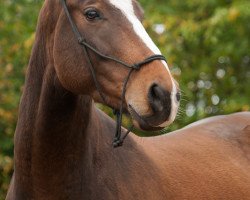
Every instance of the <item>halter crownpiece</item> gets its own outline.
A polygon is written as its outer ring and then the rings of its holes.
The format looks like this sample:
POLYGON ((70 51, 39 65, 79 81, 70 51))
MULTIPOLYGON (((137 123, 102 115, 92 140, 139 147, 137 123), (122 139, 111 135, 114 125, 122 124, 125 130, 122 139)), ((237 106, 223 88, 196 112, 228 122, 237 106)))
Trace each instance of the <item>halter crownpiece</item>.
POLYGON ((147 58, 141 62, 137 63, 131 65, 125 62, 114 57, 108 56, 103 54, 95 48, 88 44, 86 40, 82 36, 72 18, 69 12, 68 8, 66 4, 66 0, 61 0, 62 5, 64 9, 66 15, 69 21, 73 31, 75 35, 78 40, 78 43, 81 45, 88 63, 89 68, 91 72, 96 88, 100 95, 103 101, 103 102, 107 104, 105 97, 101 89, 101 87, 96 77, 95 71, 91 60, 88 51, 88 49, 95 53, 96 54, 100 57, 107 60, 110 60, 126 67, 130 69, 128 74, 124 81, 123 86, 121 97, 121 104, 119 110, 114 110, 114 114, 116 115, 116 130, 115 137, 113 141, 113 146, 114 148, 122 146, 124 140, 127 136, 131 131, 132 131, 133 127, 132 125, 127 131, 123 137, 121 137, 122 133, 121 129, 122 123, 123 105, 125 97, 127 84, 131 75, 134 70, 140 70, 141 67, 155 60, 162 60, 166 61, 166 58, 162 55, 153 55, 147 58))

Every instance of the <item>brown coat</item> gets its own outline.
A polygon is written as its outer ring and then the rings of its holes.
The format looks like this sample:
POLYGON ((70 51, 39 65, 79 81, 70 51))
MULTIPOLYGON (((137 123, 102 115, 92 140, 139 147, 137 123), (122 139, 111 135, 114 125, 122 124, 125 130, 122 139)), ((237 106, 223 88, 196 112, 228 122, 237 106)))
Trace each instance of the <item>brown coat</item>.
MULTIPOLYGON (((131 134, 122 148, 113 149, 111 143, 115 128, 115 122, 94 106, 93 99, 100 101, 91 76, 68 22, 61 8, 58 0, 46 0, 39 19, 35 43, 26 77, 25 89, 21 101, 17 126, 15 136, 15 170, 6 200, 62 200, 66 199, 79 200, 144 200, 188 199, 192 200, 239 199, 250 199, 250 113, 240 113, 232 115, 216 117, 201 121, 186 128, 166 135, 150 138, 140 138, 131 134)), ((99 26, 85 22, 84 26, 93 27, 85 30, 89 40, 98 43, 98 39, 105 35, 105 39, 111 37, 112 48, 99 42, 99 47, 109 53, 112 49, 115 56, 132 63, 152 54, 130 30, 123 17, 113 9, 106 4, 102 7, 107 15, 116 16, 111 23, 102 24, 112 24, 112 32, 109 27, 99 26), (109 32, 98 31, 100 27, 109 32), (115 37, 111 34, 120 35, 115 37)), ((164 86, 165 91, 172 88, 171 76, 161 62, 157 61, 134 73, 128 86, 126 101, 132 100, 139 102, 137 106, 143 111, 152 113, 146 98, 148 89, 153 80, 164 86)), ((110 106, 115 107, 120 104, 121 84, 128 71, 120 66, 99 60, 91 53, 97 76, 110 106)), ((68 0, 69 7, 78 25, 85 21, 80 16, 81 8, 92 0, 78 1, 68 0), (76 2, 81 5, 76 7, 76 2)), ((106 1, 97 0, 98 5, 106 1)))

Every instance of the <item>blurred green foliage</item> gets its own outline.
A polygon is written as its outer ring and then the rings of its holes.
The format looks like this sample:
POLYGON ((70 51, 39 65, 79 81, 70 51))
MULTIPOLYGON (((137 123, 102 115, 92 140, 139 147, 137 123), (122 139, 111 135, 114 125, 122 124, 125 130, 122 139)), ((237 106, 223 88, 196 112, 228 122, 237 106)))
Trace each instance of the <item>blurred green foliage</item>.
POLYGON ((18 106, 22 89, 24 82, 25 69, 27 65, 33 41, 37 17, 42 1, 41 2, 29 0, 0 0, 0 200, 4 199, 5 197, 13 167, 13 139, 17 118, 18 106))
MULTIPOLYGON (((167 131, 178 129, 198 119, 214 115, 250 110, 250 11, 250 0, 189 0, 185 1, 177 0, 141 0, 146 15, 144 24, 148 31, 167 58, 172 72, 178 81, 182 90, 182 103, 179 116, 175 123, 167 131)), ((4 199, 13 167, 13 139, 17 118, 18 105, 24 81, 25 72, 34 38, 37 17, 43 1, 27 0, 0 0, 0 200, 4 199)))

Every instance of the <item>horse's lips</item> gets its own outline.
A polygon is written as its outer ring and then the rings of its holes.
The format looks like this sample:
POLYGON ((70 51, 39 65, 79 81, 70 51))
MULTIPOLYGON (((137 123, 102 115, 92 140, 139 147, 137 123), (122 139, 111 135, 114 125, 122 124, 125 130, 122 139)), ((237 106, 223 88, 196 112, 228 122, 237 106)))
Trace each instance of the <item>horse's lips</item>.
POLYGON ((164 129, 161 127, 155 127, 147 123, 136 111, 130 104, 128 107, 131 115, 133 119, 137 121, 139 125, 142 130, 151 131, 156 131, 164 129))

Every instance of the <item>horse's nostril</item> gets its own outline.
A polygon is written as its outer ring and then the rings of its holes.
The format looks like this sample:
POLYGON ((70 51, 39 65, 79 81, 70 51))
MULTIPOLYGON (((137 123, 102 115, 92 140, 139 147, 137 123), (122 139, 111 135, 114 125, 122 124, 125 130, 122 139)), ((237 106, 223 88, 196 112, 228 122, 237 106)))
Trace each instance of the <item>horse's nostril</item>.
POLYGON ((155 112, 159 112, 163 110, 163 106, 161 100, 161 99, 163 95, 161 89, 158 85, 154 84, 155 85, 152 85, 149 91, 149 101, 153 111, 155 112))
POLYGON ((163 88, 156 84, 153 84, 150 88, 148 95, 150 105, 154 113, 164 112, 163 111, 169 110, 169 115, 170 113, 171 106, 171 102, 170 93, 169 92, 163 89, 163 88))

